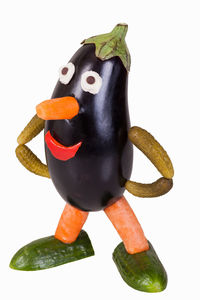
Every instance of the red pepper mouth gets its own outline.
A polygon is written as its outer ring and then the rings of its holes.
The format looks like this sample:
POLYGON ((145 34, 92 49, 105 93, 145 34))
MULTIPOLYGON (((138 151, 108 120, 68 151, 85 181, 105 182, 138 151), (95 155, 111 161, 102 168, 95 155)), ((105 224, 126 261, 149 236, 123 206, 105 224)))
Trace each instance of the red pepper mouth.
POLYGON ((51 134, 50 131, 48 131, 45 136, 45 141, 49 150, 54 157, 59 160, 66 161, 72 158, 76 155, 76 153, 82 144, 82 142, 80 142, 74 145, 68 147, 63 145, 54 139, 51 134))

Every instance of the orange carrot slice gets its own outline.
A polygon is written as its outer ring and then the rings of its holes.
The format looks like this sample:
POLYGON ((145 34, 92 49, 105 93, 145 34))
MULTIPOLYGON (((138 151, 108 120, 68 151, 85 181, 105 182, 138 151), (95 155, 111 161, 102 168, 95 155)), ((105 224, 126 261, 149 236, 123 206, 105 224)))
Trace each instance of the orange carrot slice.
POLYGON ((71 119, 78 114, 79 110, 79 105, 77 100, 73 97, 64 97, 60 98, 56 98, 49 100, 44 101, 36 106, 36 109, 38 117, 44 120, 50 120, 67 119, 71 119))
POLYGON ((133 254, 148 250, 149 248, 148 242, 144 235, 144 233, 132 209, 125 198, 121 197, 119 200, 104 210, 106 214, 114 226, 124 243, 124 245, 128 253, 133 254))
POLYGON ((79 234, 88 216, 88 212, 82 211, 74 207, 67 203, 64 209, 60 219, 55 233, 55 237, 65 243, 71 243, 75 241, 79 234))

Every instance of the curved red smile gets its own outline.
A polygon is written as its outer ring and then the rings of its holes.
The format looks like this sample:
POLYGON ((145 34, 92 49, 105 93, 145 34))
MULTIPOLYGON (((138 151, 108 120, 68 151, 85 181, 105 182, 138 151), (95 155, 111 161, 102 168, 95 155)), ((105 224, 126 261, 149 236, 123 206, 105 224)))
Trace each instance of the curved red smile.
POLYGON ((80 147, 82 143, 83 142, 80 142, 72 146, 70 146, 68 147, 61 144, 53 138, 50 132, 51 131, 48 131, 45 136, 45 141, 49 150, 55 158, 60 160, 65 161, 70 159, 73 158, 80 147))

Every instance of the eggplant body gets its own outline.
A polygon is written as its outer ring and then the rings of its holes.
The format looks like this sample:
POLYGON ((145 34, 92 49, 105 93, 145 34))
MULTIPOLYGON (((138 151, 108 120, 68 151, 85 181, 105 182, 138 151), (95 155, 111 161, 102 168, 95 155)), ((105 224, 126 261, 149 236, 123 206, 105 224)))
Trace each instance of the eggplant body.
POLYGON ((82 144, 74 157, 66 161, 56 159, 45 144, 46 159, 51 178, 57 190, 64 200, 68 202, 72 205, 84 211, 95 211, 103 209, 114 202, 123 195, 125 181, 129 179, 132 171, 133 149, 131 142, 128 139, 128 131, 130 127, 127 99, 127 88, 128 74, 119 57, 114 57, 108 60, 103 61, 95 56, 95 48, 93 44, 89 44, 81 47, 75 54, 70 61, 75 65, 75 73, 70 82, 66 85, 58 81, 52 96, 54 98, 68 96, 72 96, 76 98, 79 104, 80 108, 79 114, 70 120, 50 120, 45 122, 45 135, 49 130, 53 137, 60 143, 66 146, 71 146, 82 141, 82 144), (86 71, 92 71, 98 72, 102 79, 102 85, 100 91, 94 95, 82 90, 81 85, 81 75, 86 71))

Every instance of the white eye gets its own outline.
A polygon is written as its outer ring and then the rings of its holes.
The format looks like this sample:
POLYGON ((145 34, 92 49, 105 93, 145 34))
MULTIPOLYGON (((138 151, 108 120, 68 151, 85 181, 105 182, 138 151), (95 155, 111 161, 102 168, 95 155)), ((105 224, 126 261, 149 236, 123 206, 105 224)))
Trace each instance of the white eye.
POLYGON ((102 79, 97 72, 93 71, 86 71, 86 72, 82 74, 81 81, 81 86, 83 90, 92 94, 97 94, 99 91, 101 87, 102 83, 102 79))
POLYGON ((68 84, 72 78, 75 72, 75 67, 73 63, 70 62, 66 65, 61 67, 59 71, 59 78, 60 82, 64 84, 68 84))

